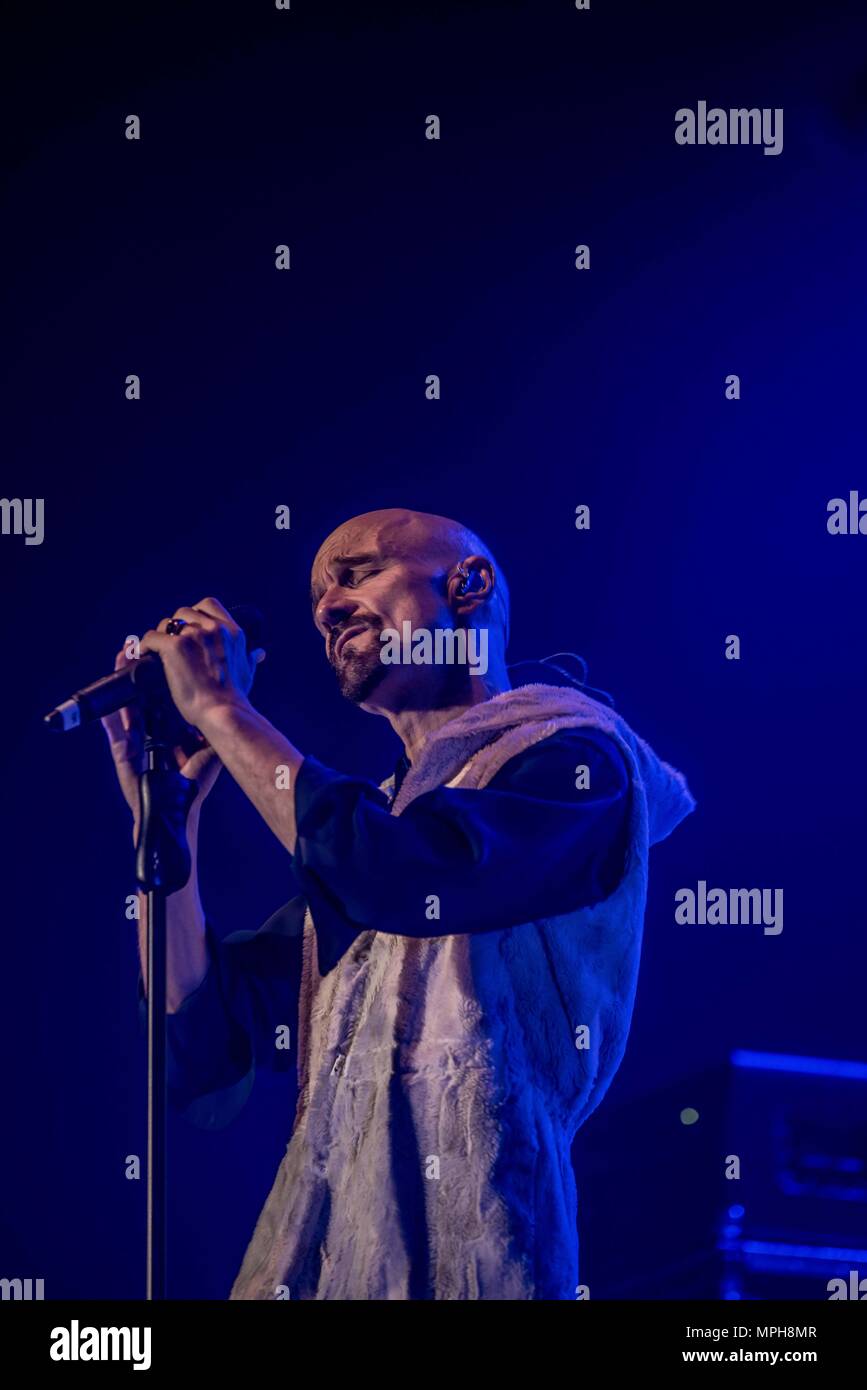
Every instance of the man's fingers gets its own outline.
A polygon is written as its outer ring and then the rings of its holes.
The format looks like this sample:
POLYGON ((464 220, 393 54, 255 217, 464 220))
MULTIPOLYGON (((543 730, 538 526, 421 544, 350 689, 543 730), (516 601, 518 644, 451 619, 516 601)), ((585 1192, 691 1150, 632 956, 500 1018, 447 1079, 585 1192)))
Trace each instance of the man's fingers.
POLYGON ((169 624, 176 619, 182 620, 190 626, 212 630, 215 625, 223 625, 236 634, 240 629, 229 611, 217 599, 206 597, 196 606, 179 606, 170 618, 165 618, 157 625, 156 632, 165 634, 169 624))
POLYGON ((122 743, 126 741, 126 729, 121 717, 120 711, 115 711, 108 715, 102 717, 100 721, 109 739, 110 743, 122 743))
POLYGON ((163 618, 157 625, 156 631, 163 633, 167 632, 168 625, 176 619, 182 619, 187 626, 201 628, 205 627, 209 628, 213 625, 210 617, 188 607, 179 607, 171 617, 163 618))
MULTIPOLYGON (((150 629, 145 633, 140 642, 140 652, 153 652, 158 655, 171 648, 172 644, 178 640, 158 629, 150 629)), ((160 625, 161 629, 164 623, 168 623, 171 619, 164 619, 160 625)))
MULTIPOLYGON (((128 734, 133 730, 137 731, 139 727, 139 720, 138 711, 130 708, 122 708, 102 717, 100 721, 108 736, 110 743, 125 743, 128 734)), ((124 669, 133 663, 135 659, 127 655, 126 648, 122 648, 115 656, 114 665, 115 671, 124 669)))
MULTIPOLYGON (((205 597, 195 605, 195 609, 227 627, 232 631, 237 632, 240 628, 230 612, 216 599, 212 597, 205 597)), ((183 610, 180 610, 180 615, 183 616, 183 610)))

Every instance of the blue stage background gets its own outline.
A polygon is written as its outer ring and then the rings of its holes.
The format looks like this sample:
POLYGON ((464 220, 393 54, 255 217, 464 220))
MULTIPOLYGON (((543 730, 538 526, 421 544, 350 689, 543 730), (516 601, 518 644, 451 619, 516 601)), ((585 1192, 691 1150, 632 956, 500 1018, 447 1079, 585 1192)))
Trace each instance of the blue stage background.
MULTIPOLYGON (((334 768, 380 781, 399 753, 388 726, 341 702, 308 611, 309 568, 318 543, 341 520, 375 507, 404 505, 457 517, 486 537, 510 578, 513 660, 576 649, 635 729, 687 776, 699 809, 653 856, 643 961, 630 1047, 608 1099, 576 1139, 583 1273, 592 1297, 825 1297, 826 1278, 867 1262, 866 1082, 834 1075, 814 1106, 815 1076, 792 1063, 733 1068, 732 1052, 865 1062, 865 537, 828 535, 827 501, 866 489, 863 344, 867 267, 867 15, 855 5, 658 4, 552 3, 349 6, 297 2, 288 13, 262 5, 161 4, 104 14, 40 5, 12 34, 4 126, 7 137, 3 495, 45 498, 45 543, 3 535, 5 680, 2 1028, 4 1068, 0 1277, 44 1277, 47 1297, 139 1297, 143 1288, 144 1183, 125 1179, 125 1156, 144 1153, 144 1046, 137 1019, 130 831, 99 728, 54 740, 40 726, 44 711, 110 666, 123 638, 206 594, 263 606, 275 637, 253 699, 300 747, 334 768), (785 930, 676 926, 673 894, 703 879, 710 885, 784 888, 785 930), (785 109, 785 149, 678 147, 673 113, 696 103, 785 109), (821 1108, 815 1162, 846 1174, 847 1192, 811 1216, 797 1194, 766 1216, 785 1186, 779 1130, 797 1109, 808 1128, 821 1108), (742 1182, 723 1180, 725 1154, 741 1154, 742 1182), (141 375, 142 400, 124 399, 127 374, 141 375), (141 141, 123 138, 127 114, 141 116, 141 141), (275 270, 274 247, 291 246, 291 271, 275 270), (574 269, 576 244, 590 244, 591 270, 574 269), (442 377, 442 400, 424 398, 428 373, 442 377), (750 1262, 746 1237, 779 1249, 750 1262), (429 113, 442 120, 440 141, 423 138, 429 113), (741 400, 724 398, 728 374, 740 375, 741 400), (741 660, 724 659, 730 633, 741 636, 741 660), (573 524, 580 503, 592 508, 589 532, 573 524), (291 529, 274 528, 278 505, 291 507, 291 529)), ((290 1133, 292 1082, 263 1075, 238 1122, 216 1135, 173 1121, 170 1155, 171 1296, 225 1298, 290 1133)), ((222 777, 203 815, 203 900, 220 933, 257 926, 294 891, 288 859, 234 785, 222 777)))

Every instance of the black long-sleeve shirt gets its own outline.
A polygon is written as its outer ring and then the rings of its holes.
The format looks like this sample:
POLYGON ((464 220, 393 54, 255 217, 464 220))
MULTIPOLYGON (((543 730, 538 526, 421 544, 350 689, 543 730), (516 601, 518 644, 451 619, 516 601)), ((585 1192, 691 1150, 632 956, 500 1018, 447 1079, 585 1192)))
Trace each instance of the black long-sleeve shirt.
MULTIPOLYGON (((600 731, 576 729, 553 734, 508 761, 484 789, 438 788, 414 799, 398 818, 390 814, 390 798, 370 782, 343 776, 307 755, 294 781, 298 838, 292 866, 301 891, 255 931, 238 931, 220 940, 207 920, 208 969, 202 982, 167 1019, 169 1102, 200 1127, 219 1128, 235 1116, 251 1091, 257 1065, 284 1071, 295 1068, 304 909, 309 904, 315 922, 320 970, 328 970, 359 931, 367 929, 422 936, 500 929, 602 901, 616 888, 623 869, 629 785, 625 762, 615 742, 600 731), (429 920, 424 907, 434 893, 440 899, 438 920, 429 920), (575 786, 578 767, 588 767, 587 786, 575 786), (289 1050, 277 1046, 278 1028, 290 1041, 289 1050)), ((402 757, 396 772, 396 791, 409 764, 402 757)), ((140 1010, 145 1019, 144 991, 139 975, 140 1010)))

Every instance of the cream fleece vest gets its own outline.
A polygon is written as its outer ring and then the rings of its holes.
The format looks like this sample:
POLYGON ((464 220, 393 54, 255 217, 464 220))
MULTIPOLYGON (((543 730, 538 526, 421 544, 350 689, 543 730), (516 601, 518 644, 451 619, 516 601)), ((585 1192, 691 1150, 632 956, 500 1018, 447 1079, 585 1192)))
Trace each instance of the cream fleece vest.
MULTIPOLYGON (((318 971, 314 922, 305 917, 300 1005, 299 1098, 294 1130, 231 1292, 231 1299, 436 1299, 570 1299, 577 1283, 576 1191, 569 1150, 575 1131, 601 1101, 623 1056, 633 1005, 646 896, 648 847, 669 834, 695 806, 682 775, 661 761, 615 712, 574 689, 532 684, 509 691, 464 712, 432 734, 390 808, 398 815, 418 796, 443 784, 482 789, 511 757, 562 729, 588 727, 604 731, 618 743, 631 777, 628 844, 623 880, 605 902, 552 918, 483 933, 420 938, 364 930, 325 977, 318 971), (576 1048, 576 1029, 589 1028, 589 1047, 576 1048)), ((546 873, 541 861, 527 872, 546 873)))

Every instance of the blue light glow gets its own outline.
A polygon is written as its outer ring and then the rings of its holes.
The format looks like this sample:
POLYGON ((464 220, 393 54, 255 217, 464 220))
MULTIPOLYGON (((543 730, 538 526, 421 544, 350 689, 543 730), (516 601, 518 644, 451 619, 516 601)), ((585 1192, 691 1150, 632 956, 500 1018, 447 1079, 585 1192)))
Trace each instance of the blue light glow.
POLYGON ((745 1050, 735 1050, 731 1056, 732 1064, 737 1067, 767 1070, 785 1071, 794 1073, 843 1077, 848 1079, 867 1080, 867 1062, 852 1061, 760 1052, 745 1050))
POLYGON ((746 1254, 771 1255, 794 1259, 827 1260, 850 1262, 867 1262, 867 1250, 790 1244, 779 1242, 765 1242, 753 1240, 743 1240, 738 1247, 746 1254))

